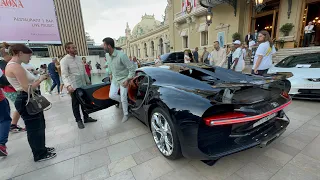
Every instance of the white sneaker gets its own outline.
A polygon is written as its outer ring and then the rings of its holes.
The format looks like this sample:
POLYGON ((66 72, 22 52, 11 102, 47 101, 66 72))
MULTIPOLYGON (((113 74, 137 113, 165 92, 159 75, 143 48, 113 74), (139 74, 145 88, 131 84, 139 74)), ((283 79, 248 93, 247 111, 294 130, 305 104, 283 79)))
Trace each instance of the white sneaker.
POLYGON ((124 115, 122 119, 122 123, 124 123, 129 120, 129 116, 128 115, 124 115))

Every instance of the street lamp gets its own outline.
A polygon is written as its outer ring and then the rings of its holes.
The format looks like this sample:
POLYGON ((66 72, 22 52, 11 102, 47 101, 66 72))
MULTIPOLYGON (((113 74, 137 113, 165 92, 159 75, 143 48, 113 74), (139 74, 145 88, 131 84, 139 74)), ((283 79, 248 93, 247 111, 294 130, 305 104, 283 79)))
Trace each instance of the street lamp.
POLYGON ((209 7, 207 13, 206 18, 206 22, 209 27, 212 22, 212 16, 213 16, 212 12, 211 7, 209 7))
POLYGON ((255 7, 257 12, 260 12, 265 6, 264 0, 255 0, 255 7))

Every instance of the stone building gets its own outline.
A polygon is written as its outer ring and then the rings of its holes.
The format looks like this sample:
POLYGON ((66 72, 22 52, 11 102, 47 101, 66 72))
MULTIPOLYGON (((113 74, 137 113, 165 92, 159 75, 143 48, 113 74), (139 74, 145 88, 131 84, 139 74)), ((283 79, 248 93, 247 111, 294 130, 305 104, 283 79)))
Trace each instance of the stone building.
POLYGON ((162 54, 172 51, 182 51, 186 49, 193 49, 198 46, 201 51, 205 46, 211 51, 214 41, 218 40, 222 46, 232 43, 232 35, 237 32, 241 34, 241 40, 244 41, 245 35, 249 33, 254 33, 254 31, 267 30, 274 40, 284 40, 283 48, 293 48, 302 46, 304 34, 304 28, 309 21, 313 22, 315 26, 312 41, 313 46, 320 45, 320 0, 257 0, 262 3, 258 7, 255 0, 210 0, 216 6, 212 8, 213 20, 209 27, 206 23, 206 15, 208 10, 200 5, 200 0, 167 0, 168 2, 165 12, 165 17, 163 22, 155 21, 154 16, 146 15, 142 16, 142 20, 131 31, 128 25, 125 30, 125 37, 120 37, 117 41, 117 45, 123 48, 128 55, 135 56, 141 59, 153 59, 162 54), (291 23, 295 26, 286 36, 279 30, 285 23, 291 23))

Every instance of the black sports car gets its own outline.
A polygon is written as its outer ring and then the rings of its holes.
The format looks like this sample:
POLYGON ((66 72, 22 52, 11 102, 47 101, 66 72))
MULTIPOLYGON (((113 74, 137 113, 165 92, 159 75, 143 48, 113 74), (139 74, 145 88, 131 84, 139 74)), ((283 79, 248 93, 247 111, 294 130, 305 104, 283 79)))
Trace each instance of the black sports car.
MULTIPOLYGON (((176 159, 182 156, 194 159, 207 160, 216 160, 222 157, 257 146, 265 146, 281 135, 289 124, 289 120, 282 110, 292 102, 288 93, 290 89, 290 82, 284 78, 283 80, 274 76, 268 78, 242 74, 222 68, 196 64, 167 64, 159 67, 144 67, 136 70, 136 76, 129 82, 128 91, 129 109, 133 115, 149 127, 153 135, 154 140, 160 152, 169 159, 176 159)), ((114 105, 115 101, 109 99, 110 82, 77 89, 77 96, 84 106, 87 112, 91 113, 114 105)))

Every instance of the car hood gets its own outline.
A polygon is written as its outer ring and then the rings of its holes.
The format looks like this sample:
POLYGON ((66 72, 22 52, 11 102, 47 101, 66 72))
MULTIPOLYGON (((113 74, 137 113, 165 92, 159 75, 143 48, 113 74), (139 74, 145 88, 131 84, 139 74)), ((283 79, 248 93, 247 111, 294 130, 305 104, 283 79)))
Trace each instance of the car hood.
POLYGON ((296 68, 298 67, 288 68, 273 67, 269 69, 268 74, 270 74, 280 72, 291 72, 293 74, 293 78, 320 78, 320 68, 296 68))

